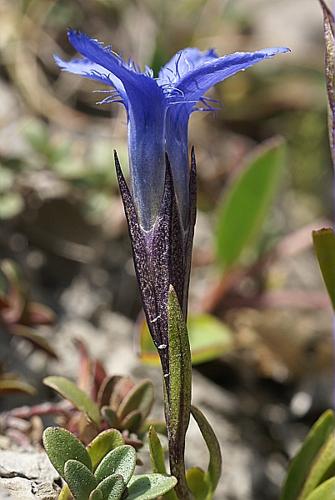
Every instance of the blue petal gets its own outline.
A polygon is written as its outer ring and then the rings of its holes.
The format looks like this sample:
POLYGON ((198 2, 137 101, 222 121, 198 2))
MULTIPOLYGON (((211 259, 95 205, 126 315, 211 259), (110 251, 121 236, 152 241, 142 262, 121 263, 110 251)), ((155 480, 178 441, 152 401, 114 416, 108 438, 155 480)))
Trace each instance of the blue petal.
POLYGON ((271 58, 278 54, 288 52, 289 48, 270 48, 254 52, 239 52, 225 56, 205 61, 203 65, 198 65, 194 70, 190 71, 180 78, 176 85, 179 90, 184 94, 184 101, 197 101, 214 85, 237 73, 246 69, 266 59, 271 58))
POLYGON ((66 62, 56 55, 55 54, 54 59, 57 64, 62 70, 98 81, 107 85, 114 87, 117 91, 126 107, 127 107, 127 97, 122 81, 101 65, 92 62, 86 58, 76 58, 66 62))
POLYGON ((169 73, 173 73, 167 68, 177 68, 172 78, 174 87, 173 94, 169 101, 170 105, 167 112, 166 121, 166 149, 170 162, 178 204, 185 224, 187 221, 189 160, 188 155, 188 123, 190 114, 195 108, 196 104, 212 86, 257 63, 290 50, 285 48, 272 48, 250 53, 236 53, 219 58, 214 52, 201 53, 195 49, 187 49, 187 53, 181 53, 179 61, 175 56, 165 68, 160 81, 167 77, 169 73), (186 66, 193 67, 192 70, 186 71, 186 66), (179 75, 177 80, 173 78, 179 75))
POLYGON ((157 81, 159 85, 170 84, 174 84, 177 82, 188 73, 206 62, 218 58, 218 56, 213 49, 203 52, 196 48, 186 48, 176 53, 166 65, 161 68, 157 81))
POLYGON ((127 64, 109 48, 81 33, 70 30, 68 34, 69 41, 76 50, 89 61, 103 68, 119 80, 122 84, 128 100, 128 141, 130 164, 131 181, 134 200, 142 226, 146 229, 150 228, 156 220, 163 192, 165 175, 165 125, 166 101, 162 90, 151 76, 139 72, 137 67, 132 63, 127 64))

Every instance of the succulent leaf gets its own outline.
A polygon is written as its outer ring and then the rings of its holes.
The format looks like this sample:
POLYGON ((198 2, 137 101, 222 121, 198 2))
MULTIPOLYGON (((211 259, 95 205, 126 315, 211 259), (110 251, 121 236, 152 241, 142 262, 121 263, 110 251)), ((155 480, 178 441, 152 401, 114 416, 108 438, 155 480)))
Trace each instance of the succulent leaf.
POLYGON ((159 474, 152 473, 154 474, 146 474, 133 476, 129 483, 128 487, 128 491, 127 500, 150 500, 155 499, 160 496, 165 494, 171 490, 177 483, 176 477, 159 474))
POLYGON ((64 478, 68 485, 71 492, 76 500, 87 500, 90 494, 95 488, 97 486, 97 482, 91 471, 83 464, 75 460, 69 460, 65 463, 64 470, 64 478))
POLYGON ((56 427, 48 427, 43 434, 43 442, 45 449, 52 464, 60 475, 64 478, 64 466, 68 460, 76 460, 85 465, 88 469, 92 470, 92 465, 90 457, 87 451, 81 442, 70 432, 62 428, 56 427))
POLYGON ((93 471, 95 470, 97 466, 106 455, 110 451, 120 446, 124 445, 124 441, 122 435, 118 430, 114 429, 109 429, 102 432, 92 440, 86 448, 89 455, 91 459, 93 471))
POLYGON ((100 413, 99 409, 95 402, 91 400, 89 396, 83 391, 76 386, 73 382, 64 377, 56 376, 49 376, 42 381, 48 386, 52 388, 57 391, 60 395, 66 399, 72 402, 75 407, 82 411, 87 415, 89 419, 97 425, 99 425, 101 420, 100 413))
POLYGON ((147 417, 151 410, 153 404, 154 398, 154 390, 152 382, 147 379, 140 382, 136 385, 129 392, 120 405, 118 413, 121 419, 125 418, 128 414, 134 411, 138 411, 142 413, 143 420, 147 417))
POLYGON ((104 499, 111 499, 116 500, 120 499, 124 491, 126 486, 121 475, 114 474, 107 477, 102 481, 99 484, 97 488, 102 494, 104 499))
POLYGON ((135 411, 130 412, 122 421, 120 425, 122 429, 128 430, 131 432, 136 432, 141 426, 143 419, 142 413, 138 410, 133 410, 135 411))
POLYGON ((132 476, 135 469, 136 461, 136 451, 132 446, 128 445, 124 445, 118 447, 111 451, 102 459, 97 468, 95 472, 95 477, 99 482, 103 480, 107 477, 114 474, 121 475, 125 484, 127 484, 132 476))
POLYGON ((195 500, 206 500, 211 497, 210 486, 206 477, 206 473, 198 467, 194 467, 187 470, 186 475, 187 483, 189 488, 192 493, 195 500))
POLYGON ((116 413, 111 407, 107 406, 103 406, 101 409, 101 414, 103 418, 110 426, 115 428, 119 428, 120 425, 119 420, 116 413))

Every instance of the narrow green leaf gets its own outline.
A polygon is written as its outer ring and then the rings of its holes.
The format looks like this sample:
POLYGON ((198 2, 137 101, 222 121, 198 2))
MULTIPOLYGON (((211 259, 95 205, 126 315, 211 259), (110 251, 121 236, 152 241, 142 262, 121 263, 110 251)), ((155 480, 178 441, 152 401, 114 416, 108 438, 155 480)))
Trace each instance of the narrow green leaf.
POLYGON ((292 461, 289 467, 287 477, 282 490, 281 500, 296 500, 301 492, 305 481, 313 464, 313 463, 321 449, 334 431, 335 427, 335 419, 334 414, 330 409, 321 415, 308 434, 299 451, 292 461))
POLYGON ((314 247, 320 268, 331 302, 334 310, 335 310, 335 236, 334 231, 330 228, 324 228, 317 231, 312 231, 314 247))
POLYGON ((165 476, 161 474, 156 474, 151 474, 136 475, 132 478, 129 483, 128 488, 128 493, 127 500, 150 500, 155 499, 160 496, 165 494, 172 489, 177 484, 177 480, 172 476, 165 476))
POLYGON ((164 456, 164 452, 159 438, 153 426, 152 425, 149 429, 148 435, 149 443, 150 455, 153 472, 156 473, 166 474, 166 469, 164 456))
POLYGON ((99 425, 101 420, 99 409, 95 402, 93 402, 85 392, 80 389, 71 381, 64 377, 58 376, 50 376, 43 380, 44 384, 52 388, 58 392, 61 396, 68 400, 72 402, 74 406, 87 415, 89 419, 97 425, 99 425))
POLYGON ((73 498, 70 490, 67 484, 65 484, 62 488, 60 493, 58 497, 58 500, 72 500, 72 498, 73 498))
POLYGON ((140 411, 142 414, 142 418, 145 419, 150 412, 153 404, 154 398, 154 390, 153 383, 149 379, 145 379, 137 384, 131 389, 123 400, 119 407, 118 411, 118 415, 120 419, 124 418, 130 413, 134 411, 140 411))
POLYGON ((284 164, 284 148, 282 140, 277 138, 268 141, 256 149, 250 158, 248 158, 246 166, 232 184, 228 190, 222 204, 219 206, 217 230, 216 235, 217 239, 216 244, 218 260, 226 269, 236 264, 243 252, 256 238, 260 232, 274 196, 284 164))
POLYGON ((47 354, 54 359, 58 358, 56 351, 54 349, 50 344, 47 339, 42 336, 37 334, 35 330, 29 327, 21 325, 16 325, 12 330, 12 334, 17 337, 23 338, 32 344, 35 348, 39 349, 47 354))
POLYGON ((317 488, 308 496, 306 500, 335 500, 335 477, 332 478, 326 481, 317 488))
POLYGON ((95 472, 95 477, 99 482, 111 475, 121 475, 126 485, 128 483, 135 469, 136 461, 136 451, 132 446, 128 445, 124 445, 118 447, 111 451, 102 459, 97 468, 95 472))
POLYGON ((64 469, 65 463, 69 460, 76 460, 85 465, 88 469, 92 470, 92 465, 90 457, 83 444, 70 432, 65 429, 58 427, 48 427, 43 434, 43 444, 45 449, 52 464, 60 475, 64 478, 64 469))
POLYGON ((211 490, 214 492, 218 484, 219 480, 221 476, 222 468, 222 459, 220 447, 219 443, 213 429, 204 415, 199 409, 192 405, 191 410, 192 415, 197 423, 201 433, 206 443, 210 456, 207 475, 211 486, 211 490))
MULTIPOLYGON (((150 426, 148 433, 150 455, 153 473, 160 473, 166 475, 167 473, 165 464, 164 451, 159 438, 155 429, 153 426, 150 426)), ((167 493, 163 496, 167 500, 177 500, 177 496, 173 490, 172 490, 167 493)))
POLYGON ((315 488, 327 479, 328 479, 335 474, 335 434, 332 432, 328 439, 320 450, 313 464, 306 480, 301 494, 299 498, 300 500, 304 500, 315 488))
POLYGON ((206 473, 198 467, 194 467, 187 470, 186 477, 188 486, 194 497, 194 500, 208 500, 210 493, 210 486, 208 482, 208 478, 206 477, 206 473))
POLYGON ((83 464, 75 460, 69 460, 65 463, 64 470, 64 478, 68 485, 71 492, 76 500, 87 500, 87 499, 92 491, 97 486, 97 482, 91 471, 83 464))
POLYGON ((35 395, 37 391, 34 387, 27 383, 22 381, 19 379, 13 377, 11 378, 6 378, 0 379, 0 394, 14 393, 18 392, 19 393, 24 393, 30 395, 35 395))
POLYGON ((121 498, 126 486, 121 475, 114 474, 107 477, 102 481, 98 485, 97 489, 101 491, 104 499, 110 499, 117 500, 121 498))
POLYGON ((169 435, 169 448, 171 472, 178 480, 178 496, 187 495, 187 488, 185 474, 184 458, 185 444, 185 437, 189 422, 190 415, 192 374, 191 356, 187 330, 176 294, 172 286, 170 286, 168 301, 168 330, 169 352, 169 370, 170 392, 168 402, 165 397, 167 408, 169 435))
POLYGON ((102 432, 92 440, 86 448, 92 462, 92 467, 94 471, 99 463, 108 452, 120 446, 124 445, 124 440, 121 434, 118 430, 114 429, 109 429, 102 432))

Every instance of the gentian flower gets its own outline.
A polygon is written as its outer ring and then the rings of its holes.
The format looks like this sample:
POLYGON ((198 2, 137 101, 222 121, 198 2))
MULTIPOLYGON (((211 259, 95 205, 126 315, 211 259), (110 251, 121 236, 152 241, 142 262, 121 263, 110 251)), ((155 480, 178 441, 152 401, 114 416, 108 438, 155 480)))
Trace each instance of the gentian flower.
POLYGON ((204 95, 211 87, 242 70, 280 53, 287 52, 288 48, 275 48, 265 49, 254 52, 239 52, 222 57, 218 56, 214 50, 202 52, 195 48, 189 48, 179 51, 161 70, 156 79, 151 69, 147 68, 142 73, 133 61, 123 61, 110 47, 106 46, 82 33, 69 30, 68 37, 71 44, 83 57, 66 62, 58 57, 54 58, 61 69, 105 83, 113 89, 103 103, 120 102, 126 107, 129 131, 129 157, 132 193, 137 211, 142 227, 148 230, 154 224, 161 202, 165 176, 165 152, 167 153, 171 166, 177 201, 183 221, 185 226, 188 201, 189 170, 188 147, 188 122, 191 113, 196 110, 209 110, 213 109, 204 95), (203 107, 196 107, 199 102, 203 107))
POLYGON ((82 33, 70 30, 68 34, 69 41, 82 57, 66 62, 56 56, 55 60, 61 69, 101 82, 111 87, 110 93, 101 103, 121 102, 127 111, 130 176, 130 190, 125 181, 116 156, 116 164, 119 183, 128 222, 136 271, 147 321, 150 331, 161 358, 165 378, 169 378, 167 348, 167 301, 169 286, 173 284, 186 320, 188 288, 196 204, 195 158, 192 154, 191 168, 189 167, 188 124, 191 113, 197 110, 212 110, 211 101, 204 95, 212 86, 257 63, 281 53, 287 52, 288 48, 273 48, 250 52, 238 52, 220 58, 213 49, 203 52, 195 48, 188 48, 180 51, 164 66, 156 78, 149 67, 142 73, 134 62, 121 59, 110 46, 106 46, 82 33))

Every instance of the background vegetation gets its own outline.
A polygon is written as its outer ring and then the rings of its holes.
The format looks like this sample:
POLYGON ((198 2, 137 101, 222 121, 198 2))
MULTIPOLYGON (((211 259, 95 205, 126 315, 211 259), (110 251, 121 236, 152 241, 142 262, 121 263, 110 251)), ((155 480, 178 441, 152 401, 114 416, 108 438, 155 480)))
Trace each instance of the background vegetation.
MULTIPOLYGON (((276 498, 287 462, 309 425, 330 404, 333 367, 330 307, 312 249, 311 230, 326 225, 333 216, 332 175, 328 145, 326 99, 323 66, 322 15, 316 0, 263 0, 91 0, 1 0, 0 5, 0 253, 4 295, 10 283, 15 282, 14 319, 2 316, 0 295, 1 366, 4 373, 14 372, 38 390, 35 396, 1 396, 0 407, 2 411, 24 403, 35 403, 55 397, 40 385, 44 374, 65 373, 73 377, 79 370, 78 349, 73 347, 72 338, 84 340, 93 354, 103 359, 112 372, 143 374, 136 352, 146 344, 124 215, 117 188, 113 162, 113 150, 117 148, 124 170, 127 166, 127 154, 125 114, 120 105, 96 105, 102 94, 92 93, 100 85, 58 71, 51 55, 72 56, 73 52, 66 39, 66 28, 72 26, 113 45, 114 50, 156 71, 178 50, 191 45, 203 49, 215 47, 219 54, 251 50, 269 46, 289 46, 293 53, 264 63, 217 86, 211 96, 223 103, 216 113, 195 113, 191 120, 190 140, 195 146, 198 165, 199 211, 195 242, 190 311, 195 317, 194 336, 198 338, 198 372, 205 376, 195 380, 195 393, 205 387, 205 402, 214 414, 222 445, 228 498, 276 498), (236 178, 251 161, 248 156, 258 144, 279 135, 287 144, 280 182, 263 222, 232 268, 223 269, 219 231, 223 205, 236 178), (18 265, 20 278, 10 269, 4 259, 11 259, 18 265), (31 300, 35 314, 20 314, 31 300), (236 454, 233 473, 226 450, 236 454), (213 340, 211 347, 200 343, 205 336, 213 340), (38 301, 53 310, 36 307, 38 301), (248 470, 245 463, 253 463, 255 470, 248 470), (50 327, 36 326, 41 323, 54 323, 50 327)), ((4 428, 0 446, 10 446, 16 435, 4 428)), ((159 378, 157 369, 148 367, 149 377, 159 378)), ((141 357, 152 362, 148 348, 141 357)))

